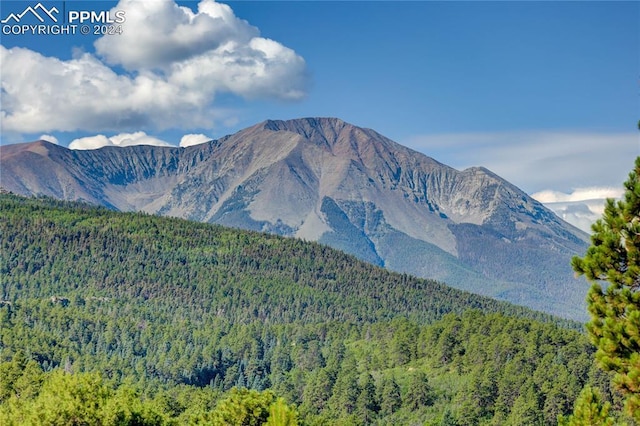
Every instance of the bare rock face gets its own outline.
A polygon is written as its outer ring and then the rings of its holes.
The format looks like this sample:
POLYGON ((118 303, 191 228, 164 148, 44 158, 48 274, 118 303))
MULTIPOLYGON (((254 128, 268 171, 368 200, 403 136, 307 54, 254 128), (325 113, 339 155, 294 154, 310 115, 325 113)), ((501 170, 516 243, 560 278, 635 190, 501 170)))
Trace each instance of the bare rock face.
POLYGON ((565 222, 516 187, 484 168, 454 169, 396 143, 370 129, 359 128, 334 118, 308 118, 285 121, 267 121, 218 140, 186 148, 172 148, 147 146, 111 147, 88 151, 74 151, 42 141, 0 147, 0 187, 23 195, 46 195, 62 199, 86 201, 124 211, 137 210, 318 241, 353 254, 369 262, 398 271, 441 280, 457 288, 495 297, 574 319, 585 319, 584 302, 587 286, 572 276, 570 257, 585 252, 588 236, 565 222))

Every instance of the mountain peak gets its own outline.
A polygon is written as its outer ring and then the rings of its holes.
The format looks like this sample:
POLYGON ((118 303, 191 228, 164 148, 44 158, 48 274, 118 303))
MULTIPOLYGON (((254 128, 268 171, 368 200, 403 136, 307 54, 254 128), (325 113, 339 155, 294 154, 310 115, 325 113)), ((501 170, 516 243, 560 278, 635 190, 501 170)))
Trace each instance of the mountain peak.
POLYGON ((262 129, 277 132, 289 132, 297 134, 314 143, 331 147, 340 139, 340 135, 358 128, 338 118, 328 117, 308 117, 299 119, 285 120, 268 120, 262 123, 262 129))
POLYGON ((32 143, 37 144, 43 146, 47 146, 56 145, 56 144, 47 140, 41 139, 35 141, 32 143))
POLYGON ((10 145, 7 145, 0 147, 0 151, 2 151, 2 157, 10 157, 25 152, 29 152, 37 154, 44 156, 48 155, 51 149, 65 149, 55 144, 45 140, 40 139, 33 142, 10 145))
POLYGON ((429 158, 398 144, 371 129, 357 126, 334 117, 308 117, 299 119, 285 120, 268 120, 253 128, 257 130, 265 130, 269 132, 288 132, 301 136, 305 142, 322 148, 339 158, 353 160, 359 163, 364 162, 370 167, 380 159, 392 161, 391 157, 398 154, 410 157, 414 154, 429 158))
POLYGON ((138 210, 319 241, 390 269, 446 281, 454 286, 565 315, 583 311, 584 294, 570 267, 570 258, 587 248, 583 236, 511 184, 481 166, 459 171, 399 144, 373 130, 359 127, 334 117, 311 117, 288 120, 267 120, 229 136, 188 149, 145 146, 111 147, 97 150, 73 151, 43 141, 0 148, 0 168, 4 188, 20 194, 39 194, 74 200, 79 199, 121 210, 138 210))
POLYGON ((336 117, 306 117, 302 118, 287 120, 266 120, 263 124, 264 129, 275 131, 291 131, 297 133, 305 132, 307 133, 314 128, 317 131, 325 131, 328 129, 332 129, 337 132, 347 126, 352 127, 356 127, 336 117))

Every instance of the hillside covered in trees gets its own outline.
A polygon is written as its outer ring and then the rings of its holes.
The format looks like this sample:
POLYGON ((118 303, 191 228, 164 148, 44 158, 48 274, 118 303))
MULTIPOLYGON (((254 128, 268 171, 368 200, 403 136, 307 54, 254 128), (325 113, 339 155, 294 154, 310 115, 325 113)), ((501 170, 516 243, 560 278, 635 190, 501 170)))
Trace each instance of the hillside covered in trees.
POLYGON ((2 194, 0 202, 0 424, 72 424, 78 417, 91 424, 305 424, 556 425, 559 416, 571 414, 574 401, 585 385, 592 385, 613 408, 610 415, 623 422, 620 397, 609 386, 610 378, 593 366, 594 349, 579 325, 509 304, 455 290, 439 283, 388 272, 318 244, 192 222, 137 213, 124 214, 78 204, 2 194))

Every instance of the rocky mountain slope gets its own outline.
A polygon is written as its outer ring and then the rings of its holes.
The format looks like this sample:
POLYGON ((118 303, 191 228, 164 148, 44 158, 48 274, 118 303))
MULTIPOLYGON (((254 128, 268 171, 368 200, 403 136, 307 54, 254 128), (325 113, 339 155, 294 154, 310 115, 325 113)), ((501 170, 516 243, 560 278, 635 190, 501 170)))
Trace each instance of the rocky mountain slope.
POLYGON ((552 212, 514 186, 482 167, 459 171, 394 142, 372 130, 360 128, 333 118, 310 118, 285 121, 266 121, 221 139, 183 149, 147 146, 111 147, 88 151, 75 151, 41 141, 0 147, 0 187, 19 194, 46 195, 69 200, 82 200, 124 211, 137 210, 318 241, 390 269, 441 280, 456 287, 576 319, 585 319, 584 300, 588 286, 573 277, 569 262, 572 255, 584 253, 588 236, 555 216, 552 212))

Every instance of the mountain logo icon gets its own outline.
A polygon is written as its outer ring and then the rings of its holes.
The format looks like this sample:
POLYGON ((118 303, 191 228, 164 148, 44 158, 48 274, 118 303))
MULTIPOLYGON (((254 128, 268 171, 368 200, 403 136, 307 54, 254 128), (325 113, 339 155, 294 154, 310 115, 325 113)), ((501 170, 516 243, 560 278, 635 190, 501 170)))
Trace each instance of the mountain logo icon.
POLYGON ((6 24, 12 21, 19 24, 23 17, 29 13, 33 15, 33 16, 42 23, 46 22, 43 16, 48 17, 52 21, 57 24, 58 20, 55 14, 59 14, 59 10, 55 7, 48 9, 40 3, 37 3, 34 7, 30 6, 26 7, 22 12, 18 14, 14 13, 10 13, 6 18, 0 21, 1 24, 6 24))

